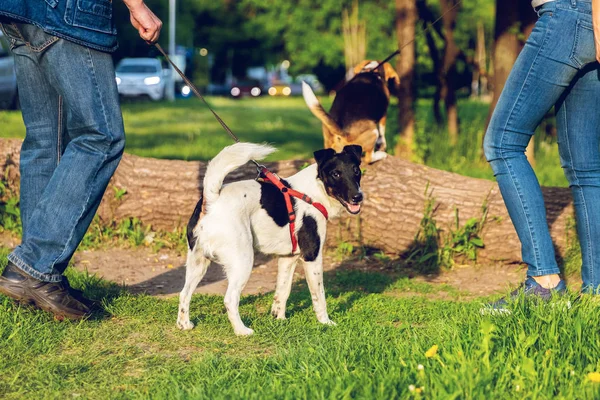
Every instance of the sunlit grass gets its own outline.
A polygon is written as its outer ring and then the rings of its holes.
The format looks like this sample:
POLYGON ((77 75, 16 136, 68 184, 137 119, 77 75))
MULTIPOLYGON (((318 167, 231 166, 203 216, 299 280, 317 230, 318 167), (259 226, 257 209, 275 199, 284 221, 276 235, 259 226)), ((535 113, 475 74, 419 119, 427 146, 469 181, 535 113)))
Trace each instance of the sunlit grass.
MULTIPOLYGON (((80 323, 58 322, 42 312, 19 306, 0 295, 0 397, 5 398, 183 398, 216 399, 379 398, 500 399, 530 398, 592 399, 600 397, 600 384, 592 381, 600 369, 600 315, 598 305, 586 299, 566 311, 557 301, 547 305, 517 303, 511 317, 483 317, 478 312, 483 299, 464 301, 462 292, 451 287, 418 283, 403 277, 356 271, 330 272, 325 277, 329 312, 337 327, 324 327, 316 321, 305 282, 294 285, 286 321, 274 320, 269 313, 272 294, 242 297, 241 316, 256 332, 252 338, 238 338, 234 336, 225 313, 222 296, 195 295, 192 301, 191 317, 196 326, 195 330, 182 332, 175 327, 177 300, 130 295, 120 288, 84 274, 68 271, 71 281, 95 299, 103 298, 106 313, 80 323), (439 291, 447 292, 451 300, 434 300, 439 291)), ((0 269, 5 262, 6 250, 0 253, 0 269)))

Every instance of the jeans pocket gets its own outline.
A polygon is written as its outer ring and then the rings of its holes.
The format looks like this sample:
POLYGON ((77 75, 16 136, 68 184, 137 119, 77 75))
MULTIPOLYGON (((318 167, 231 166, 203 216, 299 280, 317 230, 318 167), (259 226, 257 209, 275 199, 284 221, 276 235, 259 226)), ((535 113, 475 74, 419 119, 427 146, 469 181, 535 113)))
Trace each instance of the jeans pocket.
POLYGON ((113 23, 112 16, 112 12, 113 8, 112 1, 108 0, 67 0, 66 5, 65 21, 72 26, 105 33, 116 34, 116 29, 113 23))
POLYGON ((2 24, 5 35, 11 40, 11 49, 15 49, 16 47, 25 45, 34 52, 40 53, 59 40, 59 38, 55 36, 46 33, 40 28, 35 25, 15 22, 2 24))
POLYGON ((596 61, 594 35, 592 22, 584 19, 579 19, 577 23, 572 52, 570 57, 573 62, 580 68, 592 62, 596 61))

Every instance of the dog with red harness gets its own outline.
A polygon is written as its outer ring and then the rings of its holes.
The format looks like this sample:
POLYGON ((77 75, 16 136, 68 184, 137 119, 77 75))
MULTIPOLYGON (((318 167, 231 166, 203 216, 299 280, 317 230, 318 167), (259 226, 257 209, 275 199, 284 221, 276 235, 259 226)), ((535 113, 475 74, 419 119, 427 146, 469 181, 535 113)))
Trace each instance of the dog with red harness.
POLYGON ((399 76, 389 63, 381 64, 377 61, 366 60, 359 64, 354 69, 355 76, 343 86, 341 90, 337 93, 329 113, 325 111, 309 85, 303 82, 303 95, 306 103, 311 111, 323 124, 324 147, 340 151, 347 145, 360 145, 364 151, 363 160, 368 164, 378 161, 386 157, 386 148, 385 131, 387 110, 389 103, 390 93, 396 93, 400 83, 399 76))
POLYGON ((323 283, 323 246, 325 242, 327 219, 337 216, 345 210, 352 214, 360 213, 363 196, 360 186, 361 174, 360 167, 362 148, 356 145, 345 146, 338 154, 332 148, 314 152, 316 163, 285 179, 281 179, 264 168, 260 169, 261 179, 241 181, 223 185, 224 178, 231 172, 251 160, 260 160, 276 150, 271 146, 248 143, 237 143, 222 150, 208 165, 203 185, 203 193, 188 224, 187 233, 189 250, 187 255, 185 284, 180 296, 177 326, 184 330, 193 328, 189 311, 191 296, 204 275, 211 261, 221 264, 227 276, 228 286, 224 301, 229 319, 236 335, 249 335, 254 332, 242 322, 238 309, 241 293, 252 272, 255 251, 279 256, 277 283, 271 312, 277 319, 285 319, 285 308, 291 289, 295 266, 302 261, 318 321, 324 324, 334 324, 328 316, 323 283))

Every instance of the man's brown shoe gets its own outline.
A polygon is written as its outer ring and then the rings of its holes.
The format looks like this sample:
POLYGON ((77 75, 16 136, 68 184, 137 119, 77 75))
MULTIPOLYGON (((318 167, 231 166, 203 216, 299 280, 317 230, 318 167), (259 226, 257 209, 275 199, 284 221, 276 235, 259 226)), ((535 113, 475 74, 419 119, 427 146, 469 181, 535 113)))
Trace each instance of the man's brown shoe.
POLYGON ((67 318, 76 320, 84 318, 90 315, 90 309, 84 304, 71 295, 68 285, 65 285, 64 281, 58 282, 46 282, 33 278, 22 271, 13 264, 9 262, 0 278, 0 293, 26 304, 32 304, 45 311, 52 313, 59 319, 67 318))

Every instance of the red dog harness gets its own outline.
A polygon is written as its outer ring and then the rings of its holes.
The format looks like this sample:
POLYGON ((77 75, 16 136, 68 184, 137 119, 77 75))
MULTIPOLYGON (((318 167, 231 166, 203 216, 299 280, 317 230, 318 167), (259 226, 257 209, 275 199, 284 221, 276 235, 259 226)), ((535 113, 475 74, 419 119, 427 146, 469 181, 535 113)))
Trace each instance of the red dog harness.
POLYGON ((292 196, 301 200, 311 205, 321 212, 326 219, 328 219, 328 213, 325 207, 321 204, 317 202, 313 202, 311 198, 305 194, 297 191, 284 185, 279 178, 265 167, 261 165, 260 170, 260 176, 263 180, 276 186, 283 195, 285 200, 286 206, 288 213, 290 234, 292 245, 292 254, 297 250, 297 239, 295 233, 295 222, 296 218, 291 199, 292 196))

